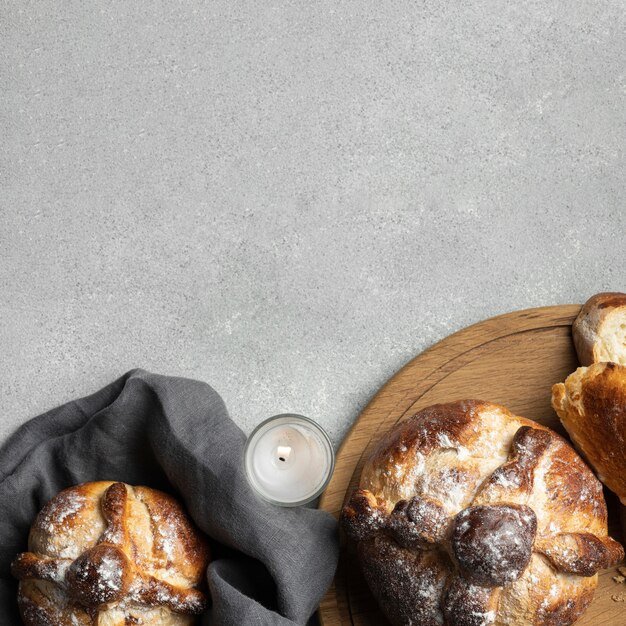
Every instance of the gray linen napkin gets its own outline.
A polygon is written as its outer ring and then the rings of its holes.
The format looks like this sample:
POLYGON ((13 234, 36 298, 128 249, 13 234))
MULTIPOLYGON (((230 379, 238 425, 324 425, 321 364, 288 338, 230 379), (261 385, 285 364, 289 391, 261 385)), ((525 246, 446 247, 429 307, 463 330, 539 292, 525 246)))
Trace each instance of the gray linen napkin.
POLYGON ((283 625, 304 624, 315 609, 333 577, 338 555, 337 527, 333 517, 321 511, 305 508, 283 509, 260 500, 248 485, 243 467, 244 434, 229 417, 221 397, 203 382, 133 370, 93 395, 66 404, 26 422, 0 449, 0 625, 20 624, 16 601, 17 584, 10 575, 9 564, 17 553, 25 550, 29 528, 41 506, 64 487, 93 480, 111 480, 150 486, 169 491, 182 500, 195 523, 213 539, 215 559, 207 570, 212 605, 203 618, 203 625, 283 625))

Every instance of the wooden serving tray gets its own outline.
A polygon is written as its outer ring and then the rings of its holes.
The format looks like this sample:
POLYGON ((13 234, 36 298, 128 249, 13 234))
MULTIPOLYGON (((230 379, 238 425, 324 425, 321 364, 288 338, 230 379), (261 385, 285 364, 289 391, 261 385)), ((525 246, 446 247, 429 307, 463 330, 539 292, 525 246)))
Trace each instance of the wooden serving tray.
MULTIPOLYGON (((562 305, 514 312, 483 321, 449 336, 418 356, 392 377, 376 395, 359 417, 339 450, 334 475, 320 501, 320 507, 338 517, 345 498, 355 487, 364 461, 379 438, 400 420, 431 404, 469 398, 487 400, 504 405, 515 413, 535 420, 565 434, 550 404, 552 384, 563 381, 578 365, 571 337, 571 325, 580 309, 580 305, 562 305)), ((364 581, 354 552, 342 535, 339 567, 333 584, 320 605, 321 626, 381 626, 388 623, 379 610, 364 581)), ((614 583, 615 568, 601 572, 593 603, 576 626, 614 626, 626 623, 626 604, 612 600, 611 595, 626 593, 626 584, 614 583)), ((617 498, 605 490, 609 511, 611 535, 620 540, 617 498)))

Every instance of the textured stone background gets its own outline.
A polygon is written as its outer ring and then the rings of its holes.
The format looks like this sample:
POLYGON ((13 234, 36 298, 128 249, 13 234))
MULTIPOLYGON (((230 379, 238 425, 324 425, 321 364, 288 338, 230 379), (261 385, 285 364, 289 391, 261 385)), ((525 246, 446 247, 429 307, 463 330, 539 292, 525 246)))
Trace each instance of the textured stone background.
POLYGON ((623 1, 527 1, 331 2, 146 2, 4 1, 0 10, 1 67, 0 344, 0 440, 32 415, 97 388, 134 366, 203 379, 222 393, 234 418, 247 431, 268 415, 292 409, 321 421, 337 445, 365 403, 386 379, 420 350, 471 322, 516 308, 582 301, 598 290, 625 289, 626 6, 623 1))

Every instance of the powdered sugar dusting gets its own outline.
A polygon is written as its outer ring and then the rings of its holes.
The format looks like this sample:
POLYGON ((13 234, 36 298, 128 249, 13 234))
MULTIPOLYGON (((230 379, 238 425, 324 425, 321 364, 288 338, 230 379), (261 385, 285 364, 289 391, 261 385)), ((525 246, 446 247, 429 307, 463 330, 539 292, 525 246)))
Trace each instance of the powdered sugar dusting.
POLYGON ((436 437, 438 445, 443 448, 456 448, 457 444, 453 443, 448 434, 444 432, 440 432, 442 433, 438 433, 436 437))
POLYGON ((85 503, 85 499, 83 495, 74 490, 67 490, 60 493, 49 501, 40 513, 36 522, 37 526, 50 532, 57 532, 59 527, 62 527, 67 521, 71 519, 81 510, 85 503))
POLYGON ((72 626, 81 626, 85 623, 80 619, 79 619, 75 613, 72 613, 71 618, 70 617, 72 626))
POLYGON ((85 547, 85 543, 95 539, 92 535, 93 525, 83 526, 77 534, 74 530, 74 521, 83 511, 87 504, 85 496, 75 490, 66 490, 59 493, 46 504, 39 514, 33 527, 36 532, 31 535, 32 543, 32 548, 46 555, 66 559, 76 559, 85 547))
POLYGON ((437 472, 425 474, 420 486, 423 493, 427 494, 435 499, 440 501, 453 514, 462 509, 470 501, 473 494, 470 488, 470 477, 468 473, 462 469, 455 467, 444 467, 437 472))
POLYGON ((97 574, 99 581, 99 583, 104 589, 117 590, 121 588, 121 584, 123 571, 119 561, 108 556, 104 556, 99 562, 97 566, 97 574))
POLYGON ((488 626, 492 624, 495 620, 496 616, 496 612, 494 611, 480 612, 482 611, 471 611, 470 615, 475 618, 481 620, 477 624, 477 626, 488 626))
POLYGON ((177 528, 176 524, 172 519, 158 515, 153 515, 154 528, 156 532, 154 539, 156 550, 161 551, 169 564, 175 560, 175 554, 177 535, 177 528))
POLYGON ((493 474, 492 478, 492 482, 497 485, 506 489, 517 489, 520 485, 520 476, 518 473, 510 472, 505 472, 501 471, 493 474))

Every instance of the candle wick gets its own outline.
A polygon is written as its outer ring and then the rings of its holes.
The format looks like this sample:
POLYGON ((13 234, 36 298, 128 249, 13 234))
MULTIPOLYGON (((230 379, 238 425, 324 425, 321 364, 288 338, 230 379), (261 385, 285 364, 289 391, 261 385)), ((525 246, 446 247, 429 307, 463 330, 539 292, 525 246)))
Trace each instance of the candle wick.
POLYGON ((278 446, 277 451, 279 461, 284 462, 286 462, 289 457, 291 453, 292 449, 290 446, 278 446))

